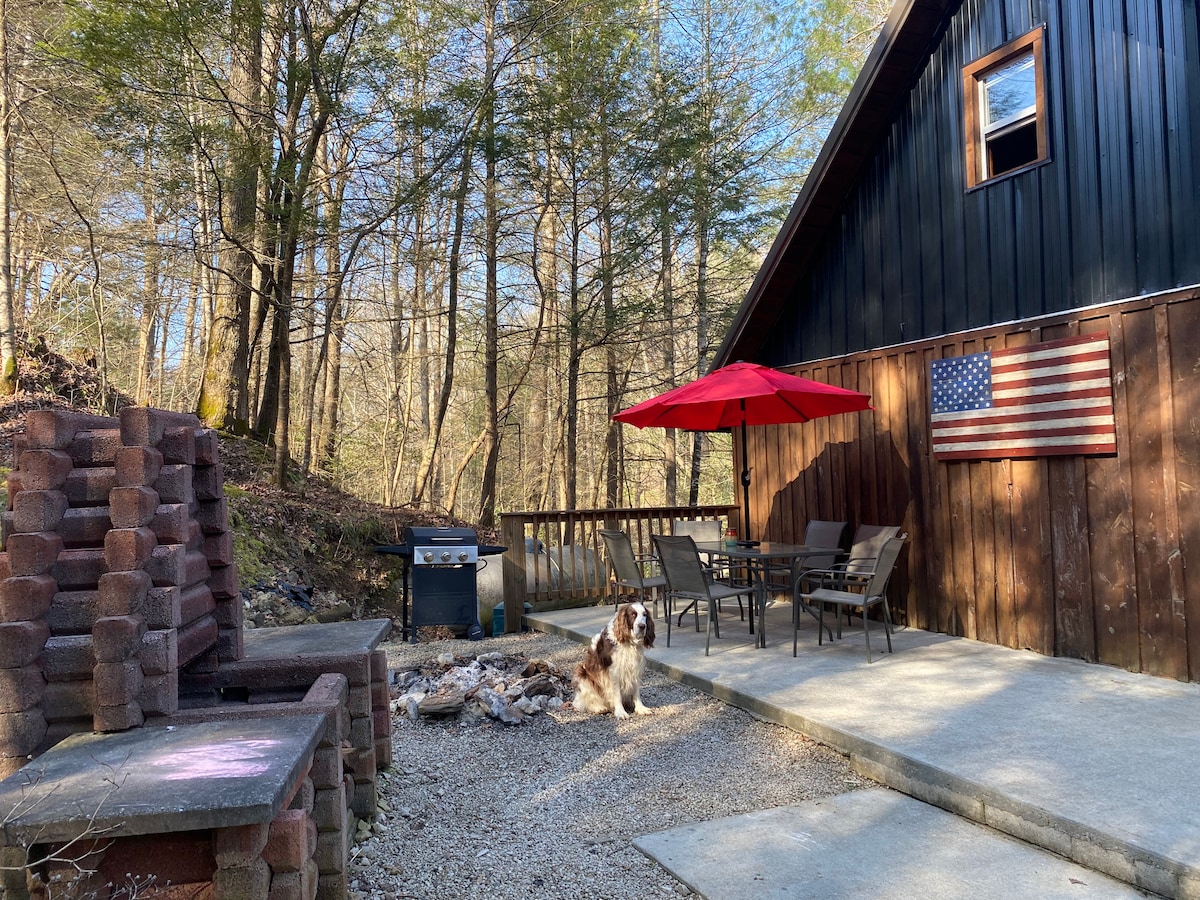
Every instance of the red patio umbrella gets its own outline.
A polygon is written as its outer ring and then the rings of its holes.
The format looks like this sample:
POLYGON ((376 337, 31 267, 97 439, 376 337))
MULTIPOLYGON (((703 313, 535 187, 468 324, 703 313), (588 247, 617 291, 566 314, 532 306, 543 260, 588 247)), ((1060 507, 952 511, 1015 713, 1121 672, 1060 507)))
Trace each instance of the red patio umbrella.
POLYGON ((747 465, 746 425, 802 423, 811 419, 840 413, 872 409, 869 395, 807 379, 753 363, 738 362, 715 370, 700 378, 616 413, 612 419, 641 428, 654 426, 695 431, 714 431, 737 426, 741 428, 743 451, 742 482, 747 536, 750 529, 750 473, 747 465))

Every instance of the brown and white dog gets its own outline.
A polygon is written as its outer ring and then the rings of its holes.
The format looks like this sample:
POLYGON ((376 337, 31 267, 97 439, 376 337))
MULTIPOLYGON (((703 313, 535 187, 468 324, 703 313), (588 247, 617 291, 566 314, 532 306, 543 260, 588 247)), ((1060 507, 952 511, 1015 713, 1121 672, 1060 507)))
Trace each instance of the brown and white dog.
POLYGON ((613 712, 618 719, 628 718, 630 713, 645 714, 651 712, 640 700, 640 686, 644 663, 644 649, 654 646, 655 632, 654 623, 644 604, 639 602, 622 605, 603 630, 593 638, 582 663, 578 664, 573 675, 576 691, 573 704, 579 710, 594 714, 613 712))

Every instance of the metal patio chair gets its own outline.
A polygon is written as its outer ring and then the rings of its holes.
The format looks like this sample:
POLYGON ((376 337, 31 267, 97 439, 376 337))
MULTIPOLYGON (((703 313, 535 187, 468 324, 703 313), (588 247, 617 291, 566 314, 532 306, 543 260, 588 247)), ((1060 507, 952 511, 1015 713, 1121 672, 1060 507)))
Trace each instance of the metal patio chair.
MULTIPOLYGON (((721 522, 715 519, 675 519, 672 523, 672 534, 676 536, 689 535, 698 543, 713 542, 721 542, 724 538, 721 522)), ((715 561, 709 557, 704 560, 706 568, 711 577, 721 580, 727 580, 730 575, 729 567, 722 561, 715 561)), ((740 619, 745 620, 745 609, 739 596, 738 601, 740 619)), ((682 618, 690 606, 678 612, 678 624, 682 626, 682 618)), ((720 611, 720 603, 717 610, 720 611)))
POLYGON ((718 603, 721 599, 745 595, 751 597, 757 589, 753 586, 739 586, 725 583, 711 578, 700 558, 695 542, 691 536, 651 535, 667 584, 665 594, 667 621, 667 645, 670 646, 672 603, 675 598, 685 601, 695 610, 697 632, 699 628, 699 604, 706 603, 708 615, 705 652, 708 656, 713 632, 719 640, 718 603))
POLYGON ((656 563, 653 557, 639 557, 634 553, 630 539, 624 531, 600 528, 599 533, 604 542, 610 571, 614 605, 618 605, 622 589, 638 594, 643 602, 650 597, 657 613, 658 599, 667 582, 662 574, 646 574, 645 567, 656 563))
POLYGON ((797 656, 800 605, 816 610, 818 626, 818 644, 822 645, 825 628, 823 618, 825 608, 833 608, 838 613, 840 638, 840 618, 842 610, 858 608, 862 610, 863 627, 868 663, 872 661, 870 642, 870 607, 878 605, 882 610, 882 617, 888 652, 892 652, 892 624, 889 604, 886 592, 888 582, 907 539, 907 534, 887 539, 879 550, 870 573, 859 571, 855 575, 866 577, 866 581, 855 589, 842 589, 818 586, 802 592, 798 587, 793 598, 793 656, 797 656))

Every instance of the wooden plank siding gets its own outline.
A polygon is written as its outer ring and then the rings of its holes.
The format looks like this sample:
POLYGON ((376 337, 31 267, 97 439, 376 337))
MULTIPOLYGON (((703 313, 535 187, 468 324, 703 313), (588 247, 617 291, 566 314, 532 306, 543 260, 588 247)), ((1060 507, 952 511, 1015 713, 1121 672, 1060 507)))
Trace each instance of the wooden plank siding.
POLYGON ((1200 518, 1195 514, 1200 486, 1200 287, 1073 311, 789 367, 796 374, 870 393, 876 410, 795 425, 751 428, 752 508, 770 513, 765 538, 799 542, 810 518, 901 525, 913 537, 892 592, 898 620, 917 627, 1184 680, 1200 680, 1200 518), (931 360, 1096 332, 1110 335, 1118 450, 1114 456, 940 462, 929 453, 929 365, 931 360))

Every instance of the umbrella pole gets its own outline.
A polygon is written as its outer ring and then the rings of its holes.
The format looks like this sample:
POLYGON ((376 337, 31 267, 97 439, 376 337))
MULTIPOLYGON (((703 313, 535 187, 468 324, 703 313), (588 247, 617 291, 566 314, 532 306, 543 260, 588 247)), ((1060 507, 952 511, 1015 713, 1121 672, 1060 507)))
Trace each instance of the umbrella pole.
MULTIPOLYGON (((745 533, 742 537, 746 540, 751 540, 750 527, 751 516, 750 507, 750 490, 751 478, 748 461, 747 431, 744 415, 741 425, 742 451, 743 463, 741 475, 741 482, 743 490, 744 512, 744 527, 745 533)), ((745 402, 741 400, 741 405, 744 414, 745 402)))

